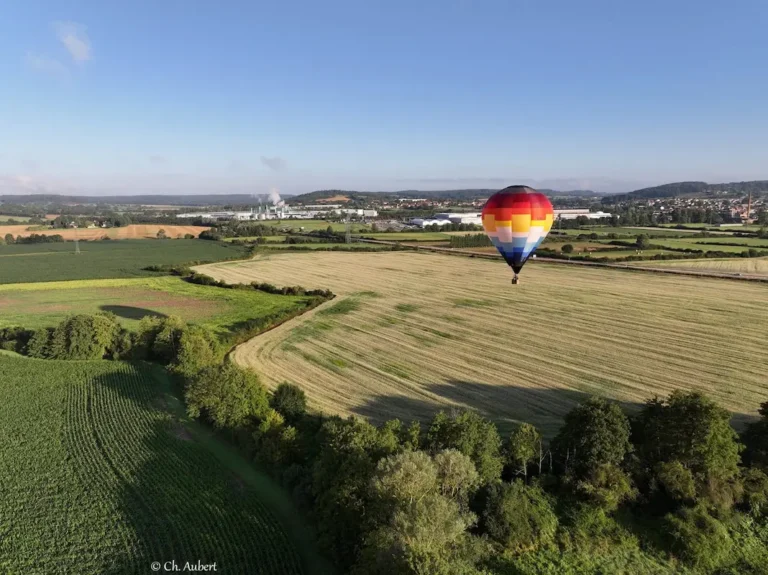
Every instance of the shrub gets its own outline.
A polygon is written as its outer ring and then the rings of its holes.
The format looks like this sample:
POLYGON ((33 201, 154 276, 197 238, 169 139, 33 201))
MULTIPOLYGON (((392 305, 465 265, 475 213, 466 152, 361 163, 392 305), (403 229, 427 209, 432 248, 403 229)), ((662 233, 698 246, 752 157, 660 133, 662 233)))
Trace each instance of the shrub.
POLYGON ((683 508, 674 514, 667 515, 665 519, 667 535, 669 535, 671 551, 683 560, 695 567, 709 572, 714 570, 722 564, 728 557, 733 545, 732 541, 725 526, 721 522, 709 515, 703 507, 683 508))
POLYGON ((564 253, 569 254, 573 252, 575 247, 571 244, 566 244, 561 247, 561 251, 564 253))
POLYGON ((8 328, 0 329, 0 344, 3 349, 20 353, 25 353, 25 350, 29 341, 34 334, 34 331, 25 329, 21 327, 10 327, 8 328))
POLYGON ((539 487, 526 485, 521 479, 510 483, 496 484, 489 488, 489 493, 483 517, 484 527, 490 537, 505 549, 515 552, 529 551, 553 543, 556 534, 558 522, 549 499, 539 487))
POLYGON ((597 552, 610 549, 618 545, 636 545, 636 540, 611 517, 603 509, 584 502, 581 502, 567 509, 563 518, 563 529, 560 538, 560 542, 565 549, 597 552))
POLYGON ((197 326, 187 326, 182 328, 178 341, 178 350, 171 366, 173 371, 187 378, 191 378, 204 368, 213 365, 217 360, 219 355, 217 343, 211 332, 204 328, 197 326))
POLYGON ((53 330, 50 328, 42 328, 34 332, 27 345, 26 352, 30 357, 45 359, 50 357, 50 346, 53 330))
POLYGON ((154 336, 151 348, 151 357, 158 360, 167 365, 175 361, 178 353, 181 336, 186 325, 185 321, 181 318, 177 316, 170 316, 160 320, 156 326, 158 329, 154 336))
POLYGON ((690 470, 686 468, 678 461, 658 463, 655 470, 658 483, 671 498, 678 501, 693 501, 696 497, 696 487, 693 475, 690 470))
POLYGON ((584 478, 576 482, 576 491, 589 499, 591 503, 609 512, 613 511, 622 503, 635 497, 636 492, 628 475, 620 468, 611 464, 603 464, 589 471, 584 478))
POLYGON ((742 503, 746 510, 754 516, 759 516, 768 514, 768 475, 757 469, 746 469, 743 474, 743 482, 744 490, 742 503))

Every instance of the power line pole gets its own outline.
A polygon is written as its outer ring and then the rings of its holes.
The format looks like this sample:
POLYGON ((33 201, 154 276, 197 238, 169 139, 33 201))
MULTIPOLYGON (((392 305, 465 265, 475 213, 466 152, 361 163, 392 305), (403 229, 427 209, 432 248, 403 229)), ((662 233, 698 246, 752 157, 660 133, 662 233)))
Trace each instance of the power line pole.
POLYGON ((77 229, 76 227, 74 228, 75 232, 75 240, 74 238, 75 246, 75 255, 80 255, 81 253, 79 245, 79 239, 77 233, 77 229))

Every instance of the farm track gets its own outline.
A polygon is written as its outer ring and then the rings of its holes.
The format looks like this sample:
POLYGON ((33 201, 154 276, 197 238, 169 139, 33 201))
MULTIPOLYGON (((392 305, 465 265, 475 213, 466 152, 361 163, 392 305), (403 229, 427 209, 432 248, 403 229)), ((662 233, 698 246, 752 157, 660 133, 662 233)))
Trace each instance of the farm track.
POLYGON ((540 262, 524 269, 522 285, 510 287, 508 270, 497 262, 476 258, 460 258, 431 253, 322 253, 271 254, 251 261, 202 265, 197 270, 227 282, 266 281, 277 284, 331 289, 341 297, 234 349, 234 360, 259 372, 270 387, 289 380, 306 388, 313 407, 329 413, 355 414, 379 421, 395 417, 405 420, 430 418, 439 408, 470 407, 479 409, 506 428, 519 421, 533 421, 551 435, 565 412, 590 394, 601 394, 634 406, 656 394, 665 395, 675 389, 701 389, 739 415, 736 424, 743 422, 768 396, 765 368, 768 362, 763 326, 768 322, 768 291, 760 284, 671 275, 631 273, 603 267, 550 265, 540 262), (342 314, 330 313, 340 301, 356 299, 358 308, 342 314))

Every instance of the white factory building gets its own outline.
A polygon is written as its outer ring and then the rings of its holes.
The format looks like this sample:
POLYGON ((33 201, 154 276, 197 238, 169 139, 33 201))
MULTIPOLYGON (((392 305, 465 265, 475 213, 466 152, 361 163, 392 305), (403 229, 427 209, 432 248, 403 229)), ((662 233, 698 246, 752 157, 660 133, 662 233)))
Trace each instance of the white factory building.
POLYGON ((300 210, 283 205, 277 206, 260 206, 256 209, 240 212, 229 211, 213 212, 198 212, 177 214, 176 218, 189 219, 218 220, 226 219, 228 220, 253 221, 281 219, 311 219, 322 218, 332 215, 347 215, 365 217, 377 217, 379 213, 375 210, 338 208, 334 209, 330 206, 306 206, 300 210))
POLYGON ((609 218, 613 215, 602 211, 592 212, 588 209, 554 209, 554 219, 571 220, 580 217, 586 217, 589 219, 594 219, 609 218))
POLYGON ((435 224, 439 226, 454 224, 469 224, 482 225, 481 213, 439 213, 430 218, 412 218, 409 223, 423 228, 435 224))

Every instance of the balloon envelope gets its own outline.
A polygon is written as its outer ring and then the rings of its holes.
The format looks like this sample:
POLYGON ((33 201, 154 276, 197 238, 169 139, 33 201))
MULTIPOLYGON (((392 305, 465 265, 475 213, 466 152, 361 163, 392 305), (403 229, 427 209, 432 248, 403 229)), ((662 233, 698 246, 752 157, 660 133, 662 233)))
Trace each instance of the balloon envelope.
POLYGON ((491 196, 482 210, 482 221, 484 229, 495 246, 515 273, 519 273, 528 258, 541 243, 552 227, 554 216, 552 205, 545 195, 525 186, 511 186, 500 191, 491 196))

